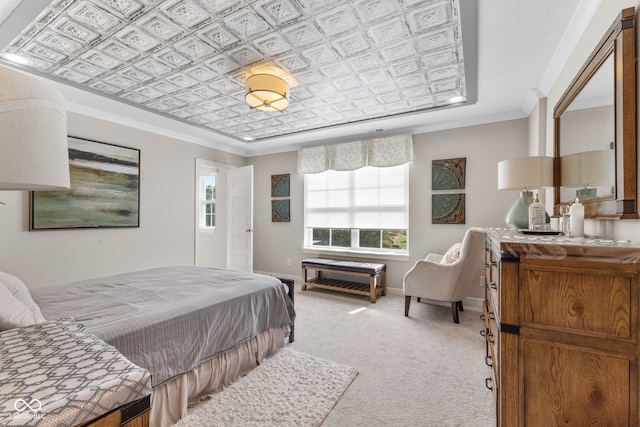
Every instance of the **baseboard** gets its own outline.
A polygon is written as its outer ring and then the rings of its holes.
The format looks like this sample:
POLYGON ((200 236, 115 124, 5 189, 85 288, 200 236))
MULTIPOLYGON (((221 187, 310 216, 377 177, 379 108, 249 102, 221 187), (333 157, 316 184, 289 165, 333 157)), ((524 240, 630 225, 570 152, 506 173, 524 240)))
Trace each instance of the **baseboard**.
MULTIPOLYGON (((483 298, 467 297, 463 301, 463 305, 465 310, 477 312, 483 312, 483 298)), ((290 280, 294 280, 294 282, 300 284, 302 281, 302 277, 297 275, 283 274, 261 271, 255 271, 255 273, 267 275, 290 280)), ((402 288, 387 287, 387 294, 397 296, 403 296, 404 294, 402 288)), ((430 304, 445 306, 450 306, 450 302, 430 300, 428 300, 430 304)))

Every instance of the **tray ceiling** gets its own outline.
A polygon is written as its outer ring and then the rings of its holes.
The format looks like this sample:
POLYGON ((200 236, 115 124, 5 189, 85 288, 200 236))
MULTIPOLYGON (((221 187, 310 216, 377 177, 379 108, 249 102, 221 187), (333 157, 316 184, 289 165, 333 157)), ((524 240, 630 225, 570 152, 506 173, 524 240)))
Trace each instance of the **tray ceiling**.
POLYGON ((466 97, 469 103, 475 102, 475 65, 465 68, 462 41, 463 28, 458 0, 255 0, 55 0, 1 52, 21 55, 30 62, 24 67, 49 77, 246 143, 385 117, 414 114, 451 105, 450 98, 458 95, 466 97), (244 81, 248 75, 264 71, 272 72, 284 78, 290 85, 290 105, 282 114, 252 111, 244 101, 244 81))

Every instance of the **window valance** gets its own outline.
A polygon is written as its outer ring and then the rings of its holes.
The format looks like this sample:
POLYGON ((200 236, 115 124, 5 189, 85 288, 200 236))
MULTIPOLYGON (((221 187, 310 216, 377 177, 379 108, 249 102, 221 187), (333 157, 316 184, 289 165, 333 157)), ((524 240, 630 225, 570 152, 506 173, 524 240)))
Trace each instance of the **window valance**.
POLYGON ((351 142, 325 146, 306 148, 298 151, 297 173, 310 174, 319 173, 327 170, 348 171, 359 169, 365 166, 384 167, 396 166, 413 160, 412 135, 400 135, 391 137, 351 142))

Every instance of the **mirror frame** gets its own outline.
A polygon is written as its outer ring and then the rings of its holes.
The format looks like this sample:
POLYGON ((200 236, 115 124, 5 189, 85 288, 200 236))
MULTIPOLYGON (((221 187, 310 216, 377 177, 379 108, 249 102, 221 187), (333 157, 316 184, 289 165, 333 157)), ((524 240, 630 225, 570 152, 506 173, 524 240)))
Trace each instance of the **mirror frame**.
POLYGON ((586 218, 638 218, 637 199, 637 161, 636 130, 637 125, 636 102, 636 66, 635 7, 623 9, 558 101, 553 111, 554 127, 554 214, 558 216, 560 203, 560 137, 561 115, 591 78, 610 54, 614 54, 614 83, 615 151, 615 193, 610 196, 584 200, 586 218))

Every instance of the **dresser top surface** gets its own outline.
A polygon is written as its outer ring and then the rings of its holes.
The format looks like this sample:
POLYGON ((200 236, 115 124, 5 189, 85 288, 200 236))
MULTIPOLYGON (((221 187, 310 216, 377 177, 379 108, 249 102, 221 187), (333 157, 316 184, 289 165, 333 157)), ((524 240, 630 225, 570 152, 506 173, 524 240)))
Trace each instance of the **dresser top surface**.
POLYGON ((627 262, 640 263, 640 245, 635 245, 628 241, 618 241, 609 239, 587 238, 570 237, 559 235, 538 235, 524 234, 514 230, 503 228, 486 228, 487 235, 492 242, 501 252, 517 254, 528 253, 538 253, 542 255, 565 255, 588 256, 619 258, 620 262, 627 262))

